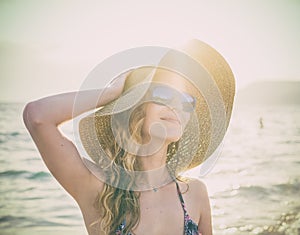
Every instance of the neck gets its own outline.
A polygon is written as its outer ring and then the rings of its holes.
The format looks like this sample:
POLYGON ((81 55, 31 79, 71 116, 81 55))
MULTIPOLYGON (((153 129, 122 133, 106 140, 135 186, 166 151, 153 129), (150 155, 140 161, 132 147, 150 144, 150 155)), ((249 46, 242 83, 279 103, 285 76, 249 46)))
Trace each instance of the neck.
POLYGON ((149 171, 158 169, 164 166, 166 162, 167 158, 167 148, 165 148, 161 150, 160 151, 150 155, 144 155, 139 157, 140 163, 141 163, 141 167, 143 171, 149 171))
POLYGON ((141 168, 143 172, 143 182, 146 188, 150 190, 157 191, 157 189, 170 182, 172 179, 166 166, 167 155, 167 151, 168 145, 164 144, 159 150, 154 153, 150 152, 154 149, 153 148, 143 149, 143 151, 141 155, 139 155, 139 161, 141 168))

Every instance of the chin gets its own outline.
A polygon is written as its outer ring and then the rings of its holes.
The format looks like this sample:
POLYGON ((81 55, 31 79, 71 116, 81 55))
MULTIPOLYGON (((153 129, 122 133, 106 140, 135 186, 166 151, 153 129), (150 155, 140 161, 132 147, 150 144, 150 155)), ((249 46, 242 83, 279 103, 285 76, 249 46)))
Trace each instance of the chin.
POLYGON ((170 142, 177 142, 182 136, 181 130, 179 134, 178 132, 176 133, 168 133, 167 137, 166 138, 167 141, 170 142))
POLYGON ((151 133, 147 133, 146 131, 147 136, 151 136, 151 138, 159 139, 164 142, 170 143, 172 142, 176 142, 181 138, 183 133, 182 130, 181 126, 177 125, 168 125, 170 126, 164 125, 156 125, 158 126, 153 126, 152 129, 151 133))
POLYGON ((171 143, 173 142, 176 142, 180 140, 181 136, 177 137, 171 137, 166 140, 171 143))
POLYGON ((157 133, 153 133, 155 134, 151 136, 155 138, 157 139, 161 139, 161 141, 168 143, 168 144, 173 142, 177 142, 182 137, 181 132, 179 134, 178 132, 176 133, 172 132, 174 133, 167 133, 167 135, 165 136, 161 136, 161 135, 157 133))

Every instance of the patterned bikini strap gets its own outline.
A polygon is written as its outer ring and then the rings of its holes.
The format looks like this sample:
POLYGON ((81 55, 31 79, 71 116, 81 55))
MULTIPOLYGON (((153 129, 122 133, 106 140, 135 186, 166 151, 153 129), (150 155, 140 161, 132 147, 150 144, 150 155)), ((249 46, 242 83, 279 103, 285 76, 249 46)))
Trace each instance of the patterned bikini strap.
POLYGON ((181 192, 178 184, 177 181, 175 181, 177 189, 177 191, 181 204, 184 211, 184 214, 187 215, 187 211, 185 205, 185 203, 183 199, 182 194, 181 192))

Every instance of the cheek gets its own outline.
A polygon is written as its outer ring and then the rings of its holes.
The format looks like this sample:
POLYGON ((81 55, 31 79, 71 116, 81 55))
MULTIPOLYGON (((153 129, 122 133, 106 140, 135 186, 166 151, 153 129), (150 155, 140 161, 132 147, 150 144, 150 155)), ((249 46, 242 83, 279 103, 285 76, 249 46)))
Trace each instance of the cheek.
POLYGON ((174 113, 179 120, 180 118, 181 126, 182 130, 184 130, 186 126, 190 119, 191 115, 191 114, 186 112, 180 111, 176 110, 178 111, 174 111, 174 113))
POLYGON ((159 105, 152 103, 148 103, 145 109, 145 117, 148 121, 149 122, 157 120, 160 114, 162 106, 160 105, 159 105))
POLYGON ((149 134, 149 127, 150 125, 148 117, 146 116, 144 119, 143 125, 142 128, 142 133, 144 136, 149 134))

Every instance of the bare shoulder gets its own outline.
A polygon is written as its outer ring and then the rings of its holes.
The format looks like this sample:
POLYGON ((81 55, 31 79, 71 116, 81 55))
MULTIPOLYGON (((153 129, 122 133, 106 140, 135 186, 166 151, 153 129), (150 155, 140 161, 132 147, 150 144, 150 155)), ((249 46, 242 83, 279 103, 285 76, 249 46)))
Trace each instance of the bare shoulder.
POLYGON ((193 194, 199 197, 200 196, 207 196, 207 188, 205 183, 199 179, 195 178, 192 178, 188 177, 190 178, 185 178, 185 181, 188 185, 189 189, 192 193, 193 194))
POLYGON ((193 197, 196 203, 197 201, 199 206, 200 207, 196 207, 199 213, 198 226, 198 231, 202 234, 212 234, 212 230, 211 211, 210 202, 207 190, 206 184, 202 181, 198 179, 189 179, 189 183, 192 194, 193 192, 193 197))
POLYGON ((200 210, 209 207, 209 198, 207 189, 206 185, 202 180, 194 178, 189 178, 188 181, 189 189, 191 197, 194 202, 200 202, 198 203, 202 205, 201 206, 200 210))
POLYGON ((186 194, 186 197, 190 199, 193 203, 200 204, 201 204, 202 207, 205 202, 205 204, 209 203, 209 198, 207 188, 205 183, 199 179, 193 178, 186 178, 186 177, 181 180, 181 184, 180 187, 183 194, 186 194))
POLYGON ((196 188, 196 189, 201 190, 206 190, 206 186, 205 184, 202 180, 195 178, 189 178, 189 180, 190 184, 196 188))

